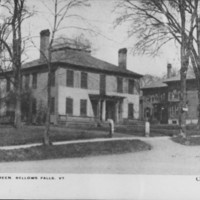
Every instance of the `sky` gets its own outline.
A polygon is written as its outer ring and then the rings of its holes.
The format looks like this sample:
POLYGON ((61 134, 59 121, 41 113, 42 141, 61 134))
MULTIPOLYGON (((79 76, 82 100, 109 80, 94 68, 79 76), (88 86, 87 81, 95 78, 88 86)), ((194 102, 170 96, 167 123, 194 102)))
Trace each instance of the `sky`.
MULTIPOLYGON (((80 30, 67 28, 60 31, 56 36, 59 37, 60 35, 65 36, 68 38, 78 35, 83 32, 86 37, 90 40, 95 50, 92 54, 94 56, 105 61, 118 65, 118 50, 121 48, 128 48, 127 63, 127 68, 132 71, 142 74, 150 74, 158 76, 161 76, 166 73, 167 67, 167 63, 171 63, 174 68, 179 69, 180 67, 179 51, 177 47, 175 48, 174 43, 171 43, 161 50, 158 56, 152 57, 145 55, 141 56, 135 55, 131 52, 130 48, 134 46, 135 38, 128 39, 127 33, 128 27, 127 25, 118 26, 117 28, 114 28, 114 21, 117 15, 113 10, 116 0, 91 0, 90 7, 82 8, 78 8, 78 10, 72 10, 72 12, 78 13, 82 17, 86 19, 85 21, 72 19, 64 21, 62 25, 63 27, 67 26, 76 25, 85 28, 94 29, 96 34, 89 32, 90 33, 80 30)), ((52 24, 52 19, 49 13, 50 4, 50 0, 43 0, 47 3, 45 6, 39 0, 31 1, 29 0, 29 6, 35 6, 36 11, 38 8, 40 12, 38 13, 28 20, 27 20, 25 25, 23 26, 25 35, 30 34, 28 35, 34 36, 33 39, 34 47, 30 48, 27 52, 27 61, 35 59, 39 57, 39 53, 37 48, 39 48, 39 32, 44 29, 50 28, 50 24, 52 24)))

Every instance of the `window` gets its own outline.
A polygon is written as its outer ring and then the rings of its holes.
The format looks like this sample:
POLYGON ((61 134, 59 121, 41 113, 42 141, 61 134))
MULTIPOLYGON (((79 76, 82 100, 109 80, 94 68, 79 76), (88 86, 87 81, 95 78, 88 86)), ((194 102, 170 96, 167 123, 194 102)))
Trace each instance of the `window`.
POLYGON ((122 93, 123 91, 123 79, 121 77, 117 77, 117 92, 122 93))
POLYGON ((102 74, 100 74, 100 94, 105 94, 106 90, 106 75, 102 74))
POLYGON ((133 94, 134 92, 134 80, 129 80, 128 88, 128 92, 129 94, 133 94))
POLYGON ((81 99, 80 102, 80 115, 83 116, 87 116, 87 100, 85 100, 81 99))
POLYGON ((87 89, 88 87, 88 78, 87 73, 83 72, 81 72, 81 88, 83 88, 87 89))
POLYGON ((71 115, 73 115, 73 99, 71 98, 66 98, 66 114, 71 115))
POLYGON ((28 89, 29 87, 29 85, 30 77, 28 73, 26 76, 25 74, 25 89, 28 89))
POLYGON ((51 104, 50 109, 50 113, 53 114, 55 113, 55 98, 53 97, 51 97, 51 104))
POLYGON ((74 85, 74 71, 70 70, 67 70, 67 76, 66 85, 69 87, 73 87, 74 85))
POLYGON ((10 90, 10 78, 7 78, 6 89, 7 92, 11 91, 10 90))
POLYGON ((172 100, 173 99, 173 95, 172 92, 169 92, 169 100, 172 100))
POLYGON ((37 88, 37 73, 33 73, 35 74, 32 74, 32 88, 35 89, 37 88))
POLYGON ((176 116, 177 117, 179 113, 179 107, 176 103, 175 105, 171 105, 170 110, 170 115, 171 117, 175 117, 176 116))
POLYGON ((129 103, 128 106, 128 118, 133 119, 134 115, 134 104, 133 103, 129 103))
POLYGON ((37 111, 37 102, 36 98, 33 98, 32 101, 32 114, 35 115, 37 111))
POLYGON ((55 85, 55 70, 51 72, 51 86, 54 87, 55 85))

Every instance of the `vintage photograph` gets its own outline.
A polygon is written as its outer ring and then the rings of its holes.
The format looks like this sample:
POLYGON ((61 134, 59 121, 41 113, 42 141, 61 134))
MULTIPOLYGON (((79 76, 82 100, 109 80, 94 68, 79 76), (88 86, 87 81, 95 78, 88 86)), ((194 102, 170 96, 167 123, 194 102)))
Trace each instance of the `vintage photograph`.
MULTIPOLYGON (((196 175, 200 173, 200 34, 200 0, 33 0, 0 0, 0 173, 57 174, 144 175, 196 175)), ((28 176, 19 176, 19 179, 27 179, 28 176)), ((1 178, 9 180, 9 175, 1 178)), ((41 176, 50 180, 51 176, 41 176)), ((34 179, 39 177, 29 176, 34 179)))

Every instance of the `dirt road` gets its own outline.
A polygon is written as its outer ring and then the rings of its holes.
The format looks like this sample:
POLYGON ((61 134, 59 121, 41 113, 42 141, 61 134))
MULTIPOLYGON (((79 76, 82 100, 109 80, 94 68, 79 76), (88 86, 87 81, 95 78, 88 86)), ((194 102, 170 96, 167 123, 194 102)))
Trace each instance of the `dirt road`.
POLYGON ((185 146, 172 142, 170 138, 164 137, 158 138, 143 138, 141 139, 152 145, 153 149, 149 151, 134 153, 129 153, 117 155, 111 155, 91 157, 81 158, 60 159, 52 160, 36 161, 20 162, 0 163, 0 173, 6 172, 27 173, 94 173, 117 174, 183 174, 200 174, 200 147, 195 147, 185 146))

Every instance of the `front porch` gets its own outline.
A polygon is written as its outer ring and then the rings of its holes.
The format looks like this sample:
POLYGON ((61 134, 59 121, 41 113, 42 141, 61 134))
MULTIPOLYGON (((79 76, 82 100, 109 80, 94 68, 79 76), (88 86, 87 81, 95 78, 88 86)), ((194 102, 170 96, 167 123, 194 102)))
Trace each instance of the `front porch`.
POLYGON ((122 122, 123 120, 122 116, 123 108, 122 103, 123 105, 123 99, 126 97, 114 96, 102 95, 98 95, 91 94, 89 97, 92 105, 93 115, 94 113, 94 118, 98 119, 100 121, 105 121, 109 119, 112 119, 115 123, 122 122))

